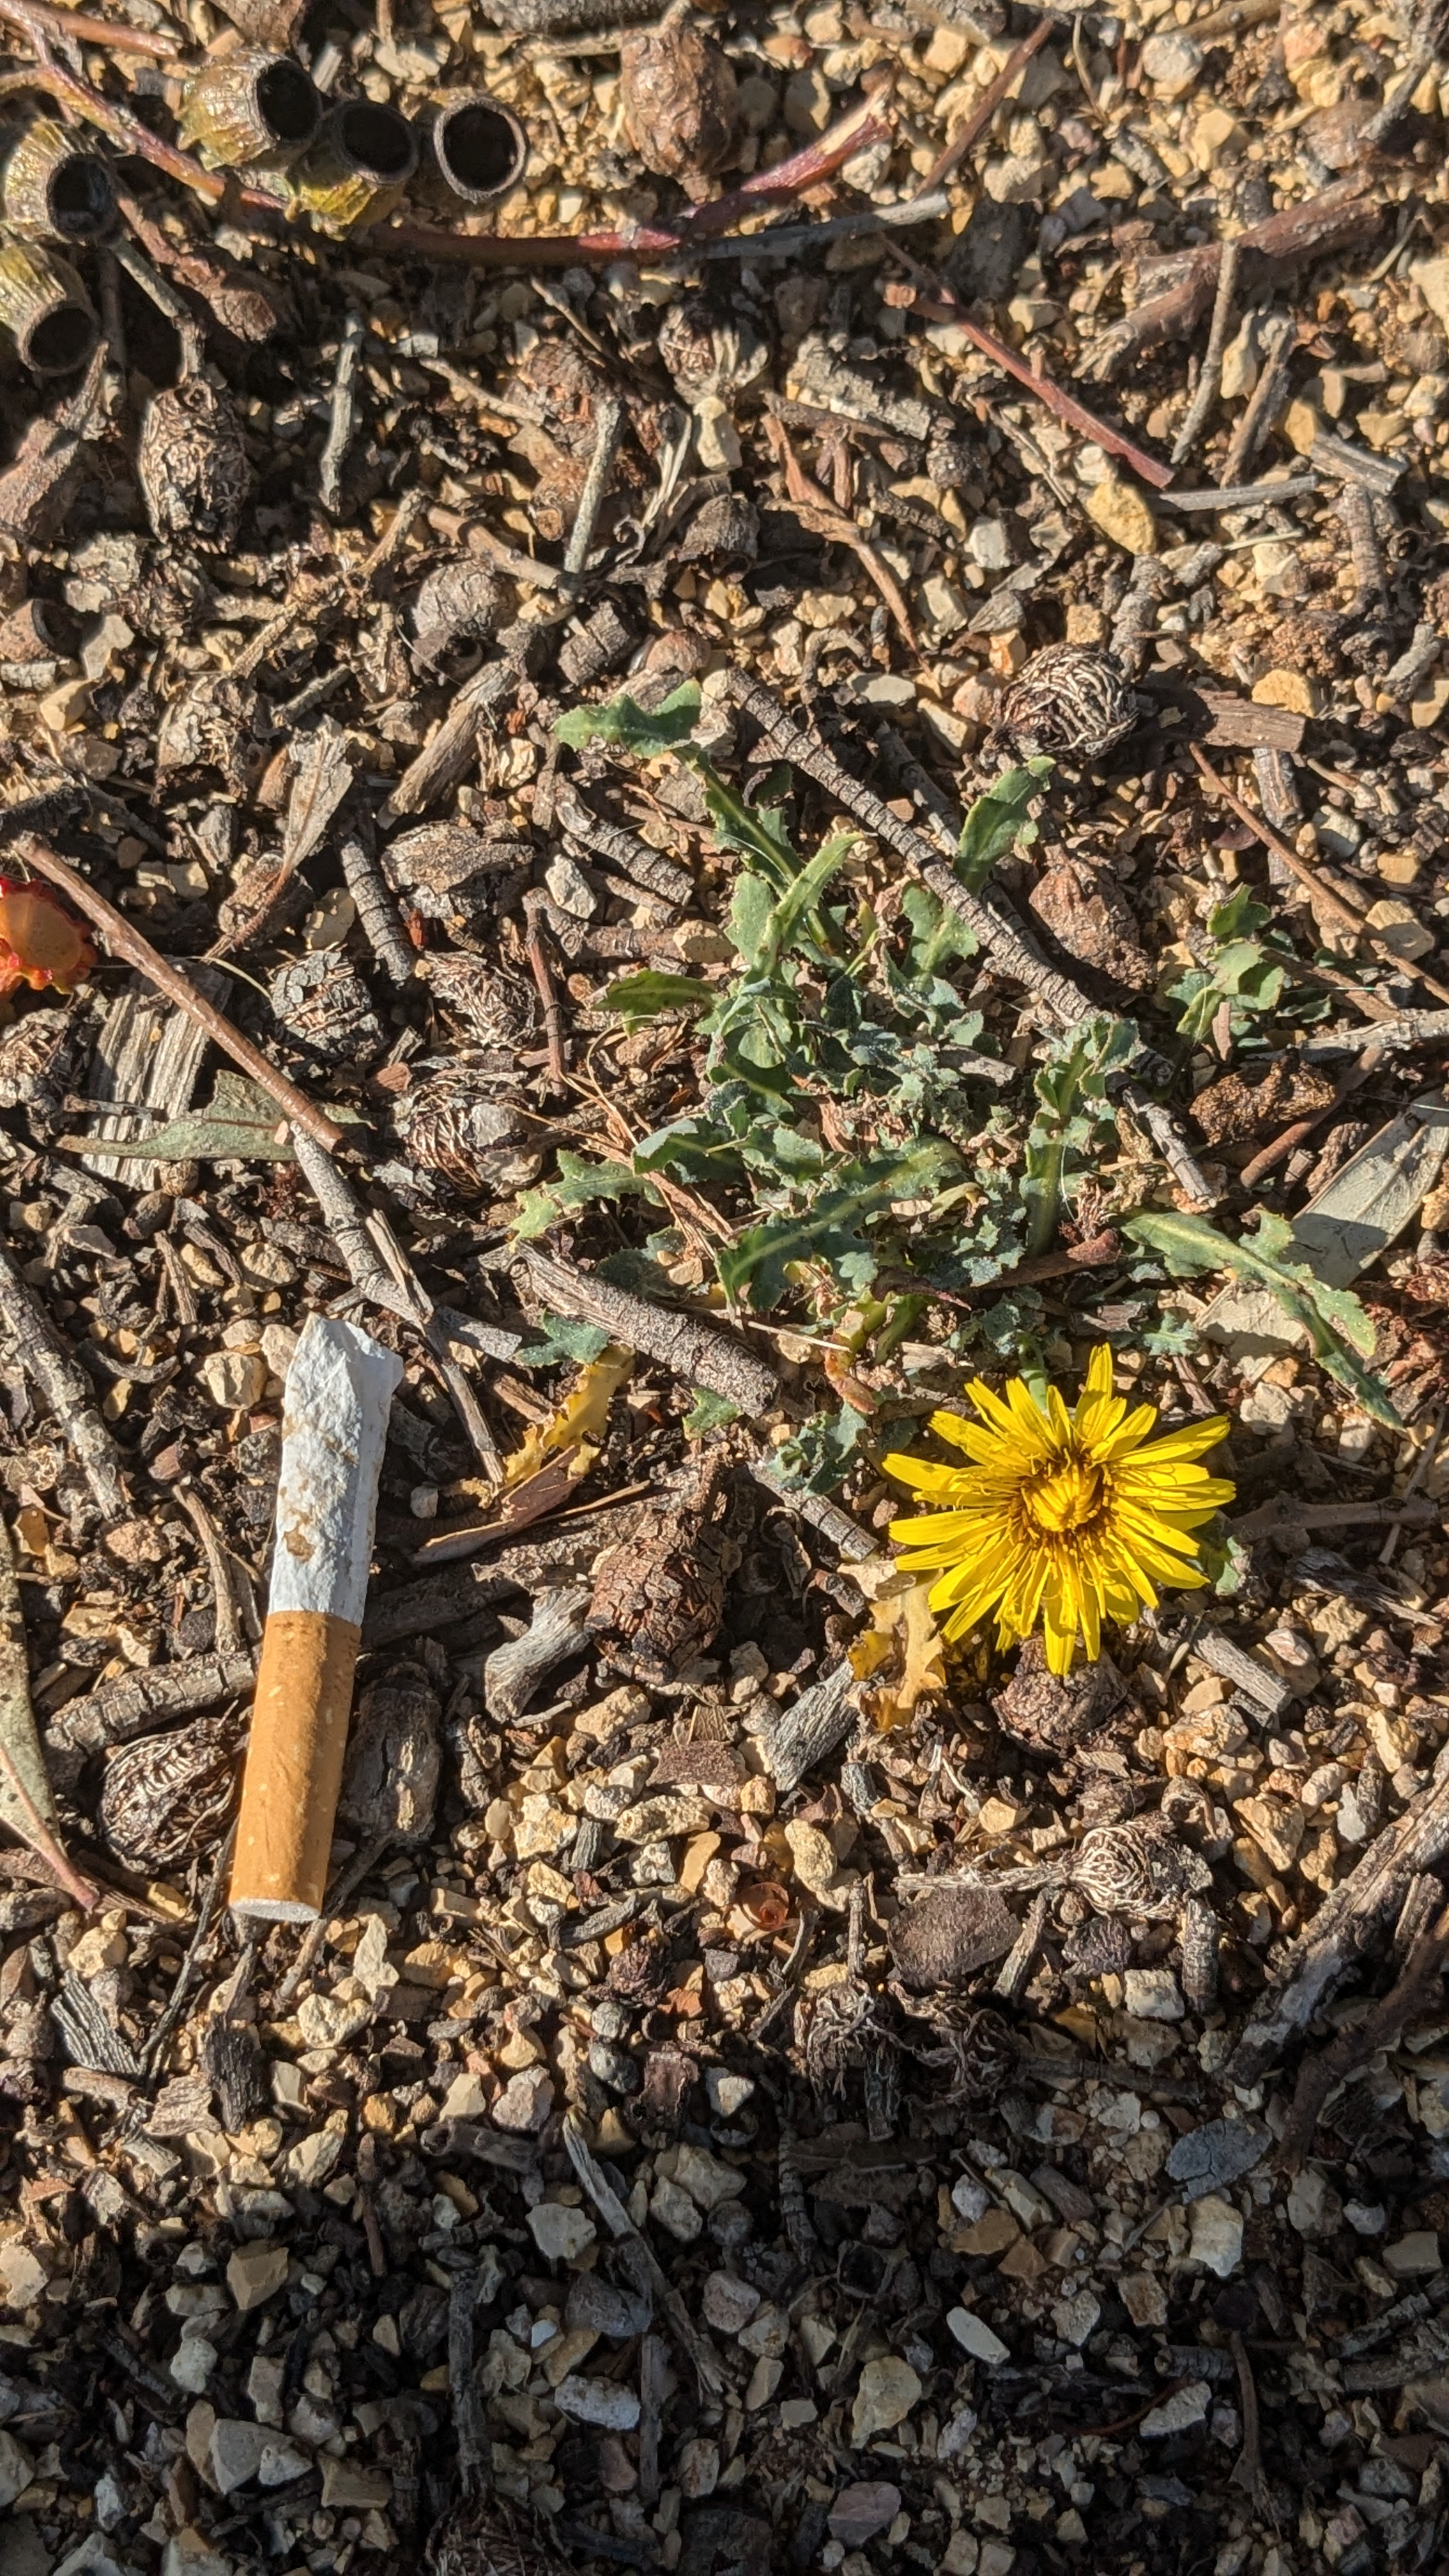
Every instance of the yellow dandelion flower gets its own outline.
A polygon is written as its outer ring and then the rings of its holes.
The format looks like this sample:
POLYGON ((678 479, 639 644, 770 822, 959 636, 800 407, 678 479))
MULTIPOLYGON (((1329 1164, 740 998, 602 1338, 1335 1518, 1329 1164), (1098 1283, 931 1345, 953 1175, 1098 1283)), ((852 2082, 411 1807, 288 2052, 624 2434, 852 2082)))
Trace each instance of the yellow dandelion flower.
POLYGON ((1228 1433, 1228 1420, 1216 1416, 1149 1441, 1158 1414, 1113 1395, 1111 1350, 1102 1344, 1092 1351, 1082 1394, 1071 1412, 1056 1387, 1048 1390, 1045 1412, 1022 1379, 1010 1380, 1000 1397, 978 1379, 966 1389, 985 1427, 946 1411, 931 1416, 930 1430, 976 1463, 958 1469, 891 1454, 885 1468, 924 1499, 948 1508, 891 1524, 890 1536, 909 1551, 899 1561, 908 1571, 945 1568, 929 1594, 947 1638, 960 1637, 995 1611, 998 1645, 1024 1640, 1042 1618, 1049 1670, 1068 1674, 1080 1634, 1089 1661, 1100 1655, 1103 1618, 1127 1622, 1158 1603, 1157 1585, 1197 1588, 1206 1583, 1193 1533, 1235 1495, 1233 1483, 1210 1476, 1197 1460, 1228 1433))

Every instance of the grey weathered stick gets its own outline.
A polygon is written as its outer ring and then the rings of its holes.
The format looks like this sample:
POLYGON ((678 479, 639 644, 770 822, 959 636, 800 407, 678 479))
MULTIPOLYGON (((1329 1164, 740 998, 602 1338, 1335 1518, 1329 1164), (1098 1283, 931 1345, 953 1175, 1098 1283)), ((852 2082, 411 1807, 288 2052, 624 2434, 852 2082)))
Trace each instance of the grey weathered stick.
POLYGON ((45 1399, 68 1446, 83 1471, 95 1501, 108 1520, 120 1518, 128 1508, 122 1476, 125 1461, 95 1406, 93 1387, 59 1339, 31 1290, 22 1282, 5 1253, 0 1250, 0 1353, 31 1380, 45 1399))
POLYGON ((1285 316, 1276 319, 1266 328, 1263 339, 1262 371, 1253 393, 1234 428, 1220 479, 1223 486, 1235 486, 1274 422, 1287 396, 1290 364, 1298 342, 1299 325, 1295 317, 1285 316))
POLYGON ((401 1277, 386 1267, 352 1190, 337 1167, 299 1131, 294 1131, 293 1142, 300 1167, 318 1200, 355 1287, 363 1297, 408 1321, 421 1333, 436 1362, 474 1452, 491 1482, 501 1483, 502 1475, 496 1444, 466 1376, 448 1346, 448 1336, 420 1282, 398 1256, 401 1277))
POLYGON ((1411 1879, 1421 1872, 1437 1871, 1449 1853, 1449 1756, 1441 1752, 1432 1781, 1395 1820, 1377 1835, 1347 1879, 1335 1888, 1291 1948, 1283 1970, 1255 2006, 1225 2072, 1234 2085, 1251 2085, 1280 2058, 1402 1905, 1411 1879))
POLYGON ((533 1595, 587 1575, 604 1546, 631 1538, 638 1525, 643 1506, 637 1501, 564 1517, 546 1536, 504 1547, 485 1562, 470 1561, 371 1600, 364 1621, 364 1648, 369 1651, 458 1624, 489 1608, 494 1601, 523 1592, 533 1595))
POLYGON ((1449 1045, 1449 1009, 1436 1011, 1408 1012, 1362 1026, 1348 1025, 1313 1031, 1306 1037, 1302 1052, 1310 1060, 1366 1050, 1449 1045))
POLYGON ((249 1693, 255 1680, 255 1655, 247 1649, 224 1656, 201 1656, 126 1677, 66 1704, 47 1727, 47 1742, 54 1748, 94 1753, 164 1728, 169 1720, 216 1705, 222 1698, 249 1693))
POLYGON ((773 1471, 774 1459, 772 1453, 748 1461, 749 1474, 783 1509, 815 1529, 848 1562, 862 1562, 879 1553, 877 1542, 827 1497, 800 1490, 784 1488, 773 1471))
POLYGON ((696 899, 694 882, 685 870, 626 829, 594 814, 568 786, 558 785, 553 803, 557 822, 569 838, 594 855, 608 862, 641 888, 665 902, 685 907, 696 899))
POLYGON ((594 2157, 576 2111, 565 2112, 563 2127, 564 2143, 578 2180, 621 2250, 619 2260, 635 2288, 648 2291, 667 2320, 695 2374, 702 2398, 717 2400, 725 2394, 726 2383, 713 2347, 692 2321, 680 2292, 672 2285, 645 2238, 637 2228, 594 2157))
POLYGON ((1203 1626, 1192 1639, 1192 1652, 1212 1670, 1251 1698, 1270 1718, 1277 1719, 1287 1707, 1293 1694, 1274 1672, 1238 1646, 1219 1630, 1203 1626))
POLYGON ((518 1251, 515 1265, 550 1309, 594 1324, 618 1342, 661 1362, 689 1383, 710 1389, 754 1416, 768 1411, 779 1395, 776 1374, 737 1337, 711 1323, 664 1309, 528 1245, 518 1251))
POLYGON ((1049 1890, 1041 1889, 1034 1896, 1018 1937, 1003 1962, 992 1991, 1000 2000, 1013 2004, 1019 2003, 1026 1990, 1039 1950, 1052 1899, 1049 1890))
POLYGON ((584 573, 601 509, 606 498, 627 415, 624 401, 611 393, 601 398, 596 409, 595 445, 565 553, 565 571, 577 575, 584 573))
POLYGON ((769 689, 739 669, 722 675, 722 692, 760 726, 773 750, 809 776, 879 839, 901 856, 942 905, 967 923, 1000 972, 1029 987, 1068 1027, 1091 1013, 1092 1005, 1076 986, 1050 966, 1029 940, 989 905, 969 893, 931 845, 912 825, 901 821, 875 792, 846 772, 826 749, 806 734, 769 689))
POLYGON ((319 494, 323 507, 335 516, 340 507, 342 476, 355 431, 357 383, 366 328, 365 318, 358 309, 348 311, 338 351, 330 404, 328 431, 320 459, 319 494))
POLYGON ((43 1859, 72 1899, 87 1909, 96 1902, 96 1891, 74 1870, 59 1843, 56 1810, 32 1708, 21 1599, 9 1530, 0 1516, 0 1823, 43 1859))
POLYGON ((378 961, 393 984, 402 986, 413 980, 419 960, 402 927, 395 900, 384 882, 379 864, 357 835, 349 835, 342 844, 341 861, 346 886, 354 901, 360 925, 378 961))
POLYGON ((1170 461, 1174 467, 1180 466, 1192 452, 1218 397, 1222 361, 1233 305, 1239 259, 1239 242, 1234 238, 1223 245, 1207 348, 1193 399, 1171 452, 1170 461))

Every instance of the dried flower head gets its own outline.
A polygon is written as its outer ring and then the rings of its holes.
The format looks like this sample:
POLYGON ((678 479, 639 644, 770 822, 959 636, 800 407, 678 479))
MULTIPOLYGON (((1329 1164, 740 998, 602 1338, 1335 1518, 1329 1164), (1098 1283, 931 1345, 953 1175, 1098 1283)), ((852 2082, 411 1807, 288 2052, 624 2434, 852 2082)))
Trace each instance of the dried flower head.
POLYGON ((1198 1855, 1179 1845, 1159 1824, 1131 1821, 1095 1829, 1086 1835, 1069 1868, 1070 1884, 1101 1913, 1125 1915, 1144 1920, 1160 1919, 1176 1914, 1184 1898, 1205 1884, 1210 1873, 1198 1855))
POLYGON ((106 1844, 126 1866, 139 1870, 163 1869, 203 1848, 222 1828, 230 1808, 237 1772, 240 1731, 231 1717, 208 1717, 168 1734, 145 1737, 115 1753, 109 1764, 101 1797, 100 1818, 106 1844))
POLYGON ((995 1611, 998 1645, 1020 1642, 1043 1620, 1047 1663, 1054 1674, 1070 1672, 1080 1634, 1089 1661, 1099 1656, 1103 1618, 1129 1622, 1157 1604, 1159 1584, 1195 1589, 1205 1583, 1192 1533, 1234 1496, 1233 1484, 1209 1476, 1198 1461, 1229 1429, 1218 1416, 1148 1442, 1156 1411, 1113 1396, 1111 1350, 1100 1344, 1092 1353, 1082 1394, 1072 1412, 1054 1387, 1042 1406, 1023 1379, 1009 1380, 1002 1397, 976 1379, 966 1389, 984 1424, 941 1411, 928 1427, 975 1463, 958 1469, 894 1454, 884 1461, 890 1473, 945 1511, 892 1524, 891 1536, 909 1550, 900 1561, 909 1570, 945 1568, 929 1595, 948 1638, 961 1637, 995 1611))
POLYGON ((234 545, 251 478, 239 422, 228 397, 203 376, 191 375, 155 395, 145 408, 137 454, 137 476, 151 525, 157 537, 180 537, 224 552, 234 545))
POLYGON ((1130 731, 1137 717, 1132 686, 1111 654, 1100 648, 1062 644, 1047 647, 1032 656, 1002 698, 997 727, 1023 755, 1060 755, 1075 761, 1093 762, 1130 731))
POLYGON ((474 1068, 455 1064, 423 1077, 399 1100, 393 1120, 403 1150, 414 1166, 441 1174, 461 1195, 478 1197, 498 1179, 508 1150, 525 1132, 517 1111, 498 1099, 490 1077, 474 1068))
POLYGON ((22 983, 37 991, 50 987, 67 994, 86 979, 95 963, 95 951, 87 931, 44 884, 0 876, 0 996, 10 994, 22 983))

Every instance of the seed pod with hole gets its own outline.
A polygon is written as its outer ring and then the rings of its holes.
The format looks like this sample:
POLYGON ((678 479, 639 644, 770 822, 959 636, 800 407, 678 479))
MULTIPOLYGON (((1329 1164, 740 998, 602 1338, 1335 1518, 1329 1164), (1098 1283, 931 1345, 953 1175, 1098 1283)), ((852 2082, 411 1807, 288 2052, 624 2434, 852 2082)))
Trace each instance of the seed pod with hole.
POLYGON ((234 544, 250 483, 250 472, 238 419, 227 396, 199 374, 155 395, 145 409, 137 454, 137 476, 151 525, 157 537, 181 537, 224 552, 234 544))
POLYGON ((1059 643, 1033 654, 1002 698, 998 727, 1021 753, 1063 756, 1078 763, 1095 761, 1131 729, 1137 717, 1132 687, 1112 655, 1100 648, 1059 643))
POLYGON ((463 91, 447 95, 437 107, 431 129, 430 192, 475 205, 484 205, 509 193, 522 180, 529 150, 527 134, 516 115, 484 92, 463 91))
POLYGON ((340 236, 384 218, 398 203, 417 166, 420 144, 413 128, 397 109, 362 96, 339 101, 327 114, 317 140, 291 174, 296 202, 323 230, 340 236))
POLYGON ((110 165, 54 119, 41 117, 24 128, 7 151, 0 180, 0 213, 11 230, 29 237, 77 242, 97 240, 110 231, 117 210, 110 165))
POLYGON ((689 21, 687 0, 669 10, 656 28, 628 34, 620 51, 620 92, 624 127, 629 141, 648 171, 680 180, 687 194, 698 200, 707 195, 709 178, 729 159, 739 133, 738 91, 734 73, 717 40, 689 21))
POLYGON ((97 341, 97 325, 86 291, 74 270, 39 244, 11 234, 0 236, 0 325, 22 361, 35 375, 57 375, 71 372, 88 362, 97 341))
POLYGON ((226 168, 281 164, 306 148, 317 135, 323 103, 308 73, 291 56, 248 46, 205 63, 186 86, 179 117, 181 137, 209 165, 226 168))

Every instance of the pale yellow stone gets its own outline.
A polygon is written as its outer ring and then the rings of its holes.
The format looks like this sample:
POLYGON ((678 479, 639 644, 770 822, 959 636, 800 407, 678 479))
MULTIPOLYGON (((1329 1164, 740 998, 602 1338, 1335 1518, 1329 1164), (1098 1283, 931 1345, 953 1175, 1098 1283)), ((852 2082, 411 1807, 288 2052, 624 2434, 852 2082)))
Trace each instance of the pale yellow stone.
POLYGON ((1436 723, 1449 705, 1449 673, 1441 672, 1435 675, 1421 695, 1412 701, 1410 711, 1412 725, 1415 729, 1426 730, 1436 723))
POLYGON ((1402 434, 1406 424, 1404 412, 1391 408, 1383 411, 1367 409, 1358 414, 1357 425, 1358 431, 1371 447, 1378 451, 1386 449, 1402 434))
POLYGON ((802 1820, 793 1820, 783 1829, 791 1852, 795 1877, 817 1901, 834 1910, 840 1910, 848 1903, 850 1888, 855 1882, 855 1873, 842 1873, 838 1856, 828 1835, 817 1826, 802 1820))
POLYGON ((1303 1839, 1306 1821, 1304 1810, 1297 1804, 1273 1792, 1236 1801, 1234 1811, 1275 1871, 1282 1872, 1290 1869, 1303 1839))
POLYGON ((1310 454, 1322 429, 1322 422, 1316 407, 1306 400, 1300 399, 1289 404, 1283 416, 1281 425, 1283 434, 1295 453, 1301 455, 1310 454))
POLYGON ((1086 513, 1103 534, 1132 555, 1153 555, 1158 550, 1156 521, 1146 500, 1137 488, 1110 475, 1088 492, 1085 503, 1086 513))
POLYGON ((1108 631, 1108 621, 1104 611, 1092 602, 1080 601, 1069 604, 1066 614, 1066 641, 1071 644, 1093 646, 1105 643, 1108 631))
MULTIPOLYGON (((1421 874, 1421 860, 1412 849, 1382 852, 1377 858, 1376 865, 1379 876, 1388 885, 1401 888, 1413 885, 1421 874)), ((1449 695, 1449 678, 1445 678, 1445 691, 1449 695)))
POLYGON ((1189 148, 1194 166, 1203 171, 1235 158, 1242 152, 1247 140, 1247 131, 1230 111, 1220 106, 1203 111, 1193 126, 1189 148))
POLYGON ((829 629, 850 624, 857 613, 857 603, 852 594, 836 594, 823 591, 806 591, 795 603, 795 613, 802 624, 813 629, 829 629))
POLYGON ((1367 919, 1383 943, 1397 959, 1412 963, 1430 953, 1436 944, 1434 934, 1422 923, 1409 905, 1395 898, 1382 898, 1369 907, 1367 919))
POLYGON ((1251 694, 1256 704, 1278 707, 1309 718, 1319 712, 1321 696, 1317 682, 1306 673, 1276 667, 1265 673, 1254 683, 1251 694))
POLYGON ((1135 195, 1139 184, 1120 162, 1109 159, 1092 174, 1092 192, 1101 200, 1109 202, 1129 202, 1135 195))

